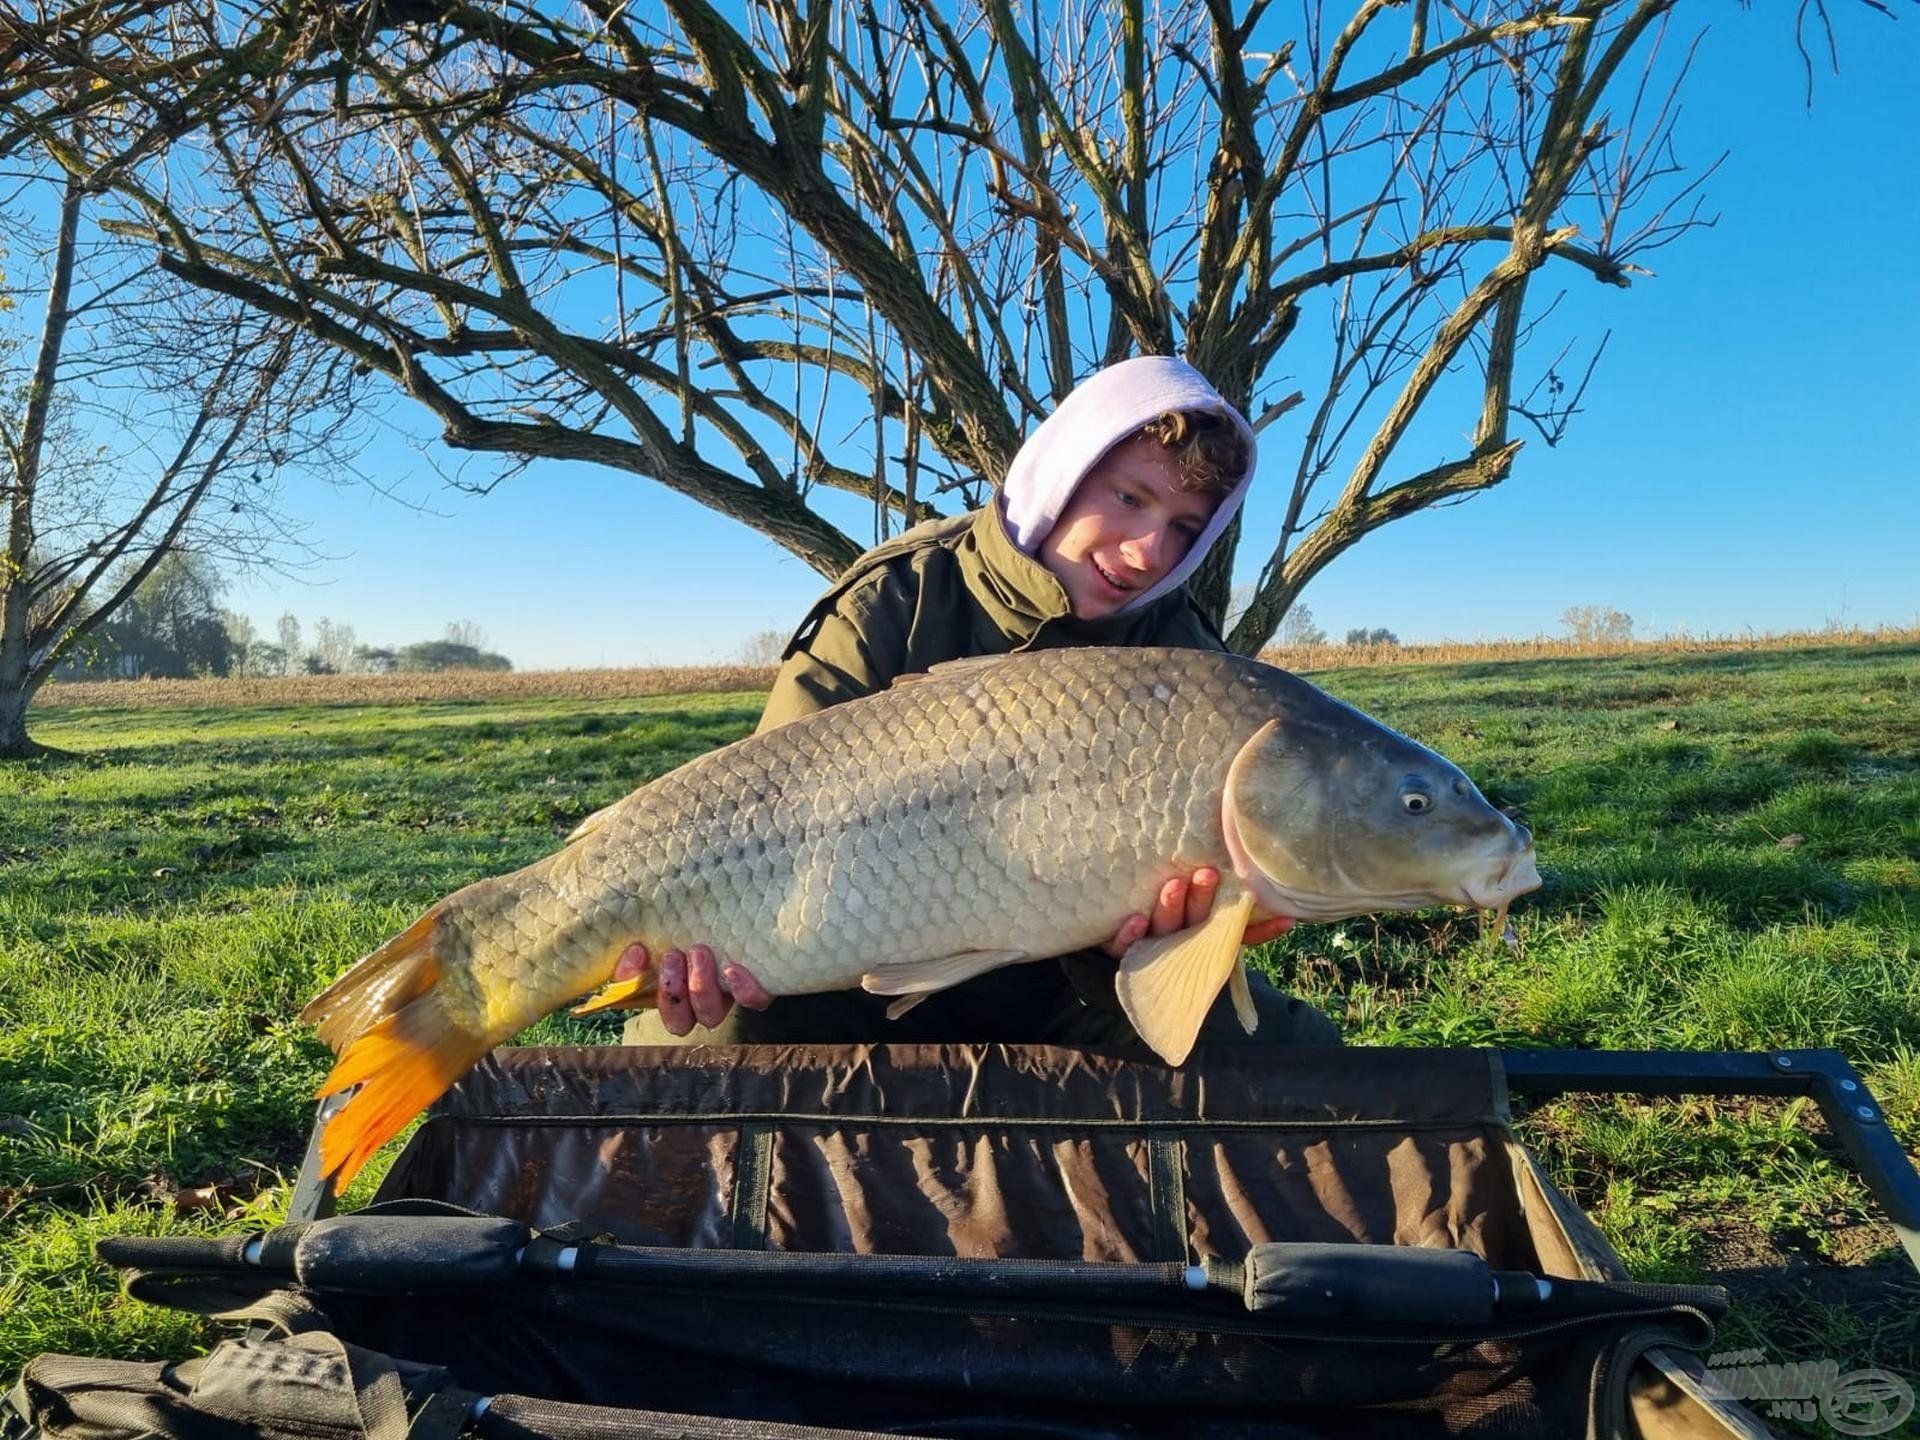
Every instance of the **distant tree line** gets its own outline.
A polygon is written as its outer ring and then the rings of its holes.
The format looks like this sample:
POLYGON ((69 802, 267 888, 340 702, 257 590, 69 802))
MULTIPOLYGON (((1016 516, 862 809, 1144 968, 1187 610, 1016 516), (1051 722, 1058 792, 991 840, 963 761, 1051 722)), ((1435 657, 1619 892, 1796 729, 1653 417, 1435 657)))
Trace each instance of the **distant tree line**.
MULTIPOLYGON (((1310 607, 1297 602, 1287 613, 1275 634, 1274 643, 1279 646, 1292 648, 1322 646, 1331 643, 1329 633, 1316 620, 1310 607)), ((1348 647, 1391 646, 1400 644, 1396 633, 1385 627, 1353 627, 1346 630, 1343 643, 1348 647)), ((1243 586, 1241 593, 1251 596, 1251 590, 1243 586)))
POLYGON ((249 618, 219 605, 225 582, 206 557, 176 551, 163 559, 113 617, 70 648, 54 675, 66 680, 410 673, 465 669, 504 671, 513 668, 509 658, 486 649, 481 629, 470 620, 450 623, 442 637, 396 647, 361 644, 352 626, 322 617, 313 623, 310 638, 292 612, 280 615, 270 639, 263 636, 249 618))

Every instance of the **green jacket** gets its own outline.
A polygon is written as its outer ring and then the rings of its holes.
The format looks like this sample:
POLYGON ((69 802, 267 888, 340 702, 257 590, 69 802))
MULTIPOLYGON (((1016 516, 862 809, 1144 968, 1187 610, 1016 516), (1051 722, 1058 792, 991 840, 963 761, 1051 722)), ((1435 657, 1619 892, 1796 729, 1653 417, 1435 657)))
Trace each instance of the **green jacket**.
POLYGON ((1225 643, 1183 587, 1136 613, 1088 623, 1072 616, 1065 591, 1049 570, 1011 544, 993 504, 967 514, 928 522, 862 555, 812 607, 790 641, 759 727, 762 731, 845 700, 884 690, 897 678, 949 660, 1037 649, 1098 645, 1159 645, 1221 650, 1225 643))

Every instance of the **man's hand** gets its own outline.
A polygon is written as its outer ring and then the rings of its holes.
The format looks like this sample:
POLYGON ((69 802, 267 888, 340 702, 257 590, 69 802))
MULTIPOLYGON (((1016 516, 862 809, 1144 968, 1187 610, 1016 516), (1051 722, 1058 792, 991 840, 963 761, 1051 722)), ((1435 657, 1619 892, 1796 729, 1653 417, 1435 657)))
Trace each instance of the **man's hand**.
MULTIPOLYGON (((735 963, 720 968, 710 945, 696 944, 683 951, 671 948, 660 957, 656 988, 656 1003, 665 1030, 676 1036, 686 1036, 698 1025, 711 1028, 721 1024, 736 1003, 757 1011, 765 1010, 773 1000, 747 968, 735 963)), ((638 977, 648 969, 651 956, 644 945, 634 944, 620 955, 613 977, 614 981, 638 977)))
MULTIPOLYGON (((1212 867, 1200 867, 1188 878, 1173 878, 1164 883, 1151 914, 1130 915, 1103 949, 1115 960, 1123 957, 1127 949, 1142 938, 1160 936, 1204 923, 1211 914, 1220 881, 1219 872, 1212 867)), ((1276 937, 1294 926, 1294 917, 1277 916, 1249 923, 1243 935, 1243 945, 1258 945, 1276 937)))

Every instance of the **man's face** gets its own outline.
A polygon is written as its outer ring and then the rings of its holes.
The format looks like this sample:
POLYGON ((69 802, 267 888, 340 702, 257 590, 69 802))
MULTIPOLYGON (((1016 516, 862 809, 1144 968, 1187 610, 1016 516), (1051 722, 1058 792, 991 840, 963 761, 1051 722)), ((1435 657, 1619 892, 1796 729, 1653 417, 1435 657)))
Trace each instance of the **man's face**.
POLYGON ((1133 437, 1110 450, 1083 478, 1059 518, 1040 545, 1037 557, 1062 584, 1074 614, 1085 621, 1108 617, 1165 577, 1183 558, 1205 528, 1217 503, 1214 497, 1180 490, 1178 469, 1168 452, 1151 438, 1133 437))

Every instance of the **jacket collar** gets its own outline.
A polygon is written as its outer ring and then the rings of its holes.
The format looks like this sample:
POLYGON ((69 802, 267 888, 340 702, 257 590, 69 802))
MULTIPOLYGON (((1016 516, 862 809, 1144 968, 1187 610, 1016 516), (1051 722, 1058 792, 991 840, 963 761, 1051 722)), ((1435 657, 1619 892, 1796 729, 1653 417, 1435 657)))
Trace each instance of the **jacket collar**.
POLYGON ((1017 547, 1007 532, 999 495, 976 512, 959 555, 969 590, 994 625, 1017 651, 1031 648, 1044 637, 1048 644, 1096 645, 1128 643, 1131 634, 1169 605, 1184 604, 1183 591, 1177 589, 1141 610, 1089 622, 1075 617, 1063 585, 1046 566, 1017 547))

